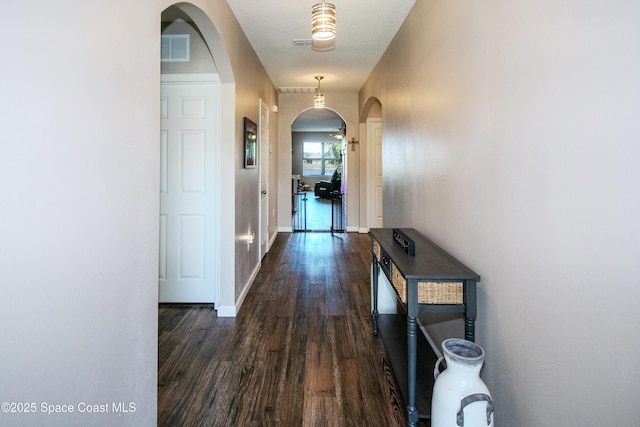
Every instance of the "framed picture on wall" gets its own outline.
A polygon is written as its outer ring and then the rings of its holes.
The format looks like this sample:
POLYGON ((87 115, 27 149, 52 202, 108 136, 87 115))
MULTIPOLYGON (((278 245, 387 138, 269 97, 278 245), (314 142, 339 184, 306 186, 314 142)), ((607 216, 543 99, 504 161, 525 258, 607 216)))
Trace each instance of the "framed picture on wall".
POLYGON ((246 117, 244 117, 244 168, 255 168, 257 165, 257 125, 252 121, 246 117))

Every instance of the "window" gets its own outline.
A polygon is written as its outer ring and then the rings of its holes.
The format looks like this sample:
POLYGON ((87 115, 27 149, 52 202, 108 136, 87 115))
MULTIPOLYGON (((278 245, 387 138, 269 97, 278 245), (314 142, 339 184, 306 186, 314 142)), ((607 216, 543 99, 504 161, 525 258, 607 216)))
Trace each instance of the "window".
POLYGON ((340 153, 342 144, 340 140, 335 142, 303 142, 303 176, 325 176, 332 175, 335 169, 341 165, 341 158, 340 153))

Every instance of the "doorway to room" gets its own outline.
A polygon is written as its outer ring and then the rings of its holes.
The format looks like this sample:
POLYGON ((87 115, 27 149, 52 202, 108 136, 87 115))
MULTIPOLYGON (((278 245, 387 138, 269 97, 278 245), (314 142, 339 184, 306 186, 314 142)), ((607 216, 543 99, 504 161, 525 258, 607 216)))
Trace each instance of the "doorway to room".
POLYGON ((382 149, 383 139, 382 103, 376 98, 369 98, 364 106, 361 118, 361 123, 366 123, 366 158, 365 165, 366 175, 365 186, 366 202, 365 206, 367 222, 367 228, 379 228, 383 227, 383 161, 382 149))
POLYGON ((292 228, 294 232, 344 232, 346 217, 344 198, 346 154, 345 147, 346 124, 340 115, 328 108, 320 109, 310 108, 298 115, 291 125, 292 137, 292 228))
POLYGON ((221 299, 221 283, 234 283, 227 280, 228 273, 219 268, 229 259, 221 243, 234 239, 222 226, 222 218, 234 215, 234 206, 221 203, 234 190, 221 184, 223 175, 231 173, 230 166, 220 160, 233 154, 233 147, 221 143, 233 139, 234 127, 223 120, 225 105, 233 105, 235 89, 229 58, 221 47, 220 38, 211 19, 199 7, 186 3, 179 3, 165 9, 161 15, 161 46, 160 71, 162 84, 160 106, 161 119, 160 140, 160 204, 159 289, 158 302, 163 303, 208 303, 220 313, 227 307, 221 299))

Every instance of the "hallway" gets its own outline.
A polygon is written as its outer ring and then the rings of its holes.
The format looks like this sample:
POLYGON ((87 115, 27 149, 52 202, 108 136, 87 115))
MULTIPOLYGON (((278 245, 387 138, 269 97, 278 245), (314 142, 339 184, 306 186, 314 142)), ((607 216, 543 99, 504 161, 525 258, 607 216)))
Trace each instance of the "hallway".
POLYGON ((223 426, 406 426, 404 407, 385 359, 381 341, 372 336, 370 318, 370 240, 368 235, 349 233, 334 235, 327 233, 280 233, 264 260, 263 265, 236 318, 218 318, 211 308, 173 305, 159 307, 159 327, 158 426, 192 425, 223 426))

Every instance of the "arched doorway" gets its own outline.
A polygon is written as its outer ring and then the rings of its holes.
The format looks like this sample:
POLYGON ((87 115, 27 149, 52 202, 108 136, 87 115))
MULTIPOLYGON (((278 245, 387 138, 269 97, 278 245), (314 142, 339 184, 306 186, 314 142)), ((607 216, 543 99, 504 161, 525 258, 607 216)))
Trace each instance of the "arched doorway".
POLYGON ((233 269, 221 269, 220 265, 234 265, 233 255, 222 249, 233 243, 234 233, 221 225, 225 218, 234 218, 235 206, 222 200, 233 200, 234 183, 226 179, 222 186, 222 177, 233 176, 233 165, 220 159, 234 157, 234 148, 220 142, 234 140, 233 118, 225 120, 224 115, 234 111, 235 88, 229 60, 223 48, 219 35, 210 19, 202 10, 191 4, 180 3, 163 10, 161 22, 162 44, 161 81, 163 82, 161 108, 163 127, 161 131, 161 172, 160 289, 159 302, 213 303, 219 315, 224 315, 225 307, 234 307, 235 290, 233 269), (174 280, 173 290, 163 289, 163 281, 174 280), (198 290, 191 285, 199 283, 198 290))
POLYGON ((360 122, 366 124, 366 139, 365 180, 366 184, 363 192, 366 198, 366 203, 362 204, 366 207, 366 222, 368 228, 378 228, 383 227, 383 175, 382 138, 383 125, 382 116, 382 103, 376 98, 370 98, 365 104, 361 114, 360 122))
POLYGON ((343 118, 334 110, 327 108, 310 108, 302 111, 291 123, 292 157, 293 220, 292 225, 293 231, 329 231, 342 232, 345 228, 346 215, 343 195, 346 182, 345 140, 346 124, 343 118))

